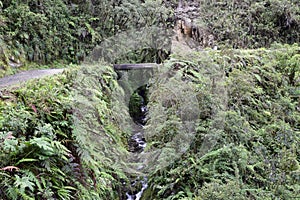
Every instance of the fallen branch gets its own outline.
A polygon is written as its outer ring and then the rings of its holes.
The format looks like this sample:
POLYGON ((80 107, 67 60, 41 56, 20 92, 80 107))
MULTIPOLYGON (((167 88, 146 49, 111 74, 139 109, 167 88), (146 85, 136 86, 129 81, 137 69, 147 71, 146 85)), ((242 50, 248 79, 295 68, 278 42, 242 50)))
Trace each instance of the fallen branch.
POLYGON ((15 171, 19 171, 19 168, 14 166, 8 166, 6 167, 0 169, 0 170, 5 171, 11 171, 11 172, 15 170, 15 171))

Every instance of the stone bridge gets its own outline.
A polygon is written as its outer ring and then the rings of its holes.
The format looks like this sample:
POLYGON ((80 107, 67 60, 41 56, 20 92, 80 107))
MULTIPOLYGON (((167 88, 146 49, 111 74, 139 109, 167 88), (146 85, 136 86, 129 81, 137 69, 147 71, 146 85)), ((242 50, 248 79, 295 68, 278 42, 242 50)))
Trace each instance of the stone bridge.
POLYGON ((128 70, 145 69, 153 69, 158 67, 159 65, 160 64, 152 63, 142 63, 138 64, 114 64, 113 66, 115 71, 116 70, 128 70))

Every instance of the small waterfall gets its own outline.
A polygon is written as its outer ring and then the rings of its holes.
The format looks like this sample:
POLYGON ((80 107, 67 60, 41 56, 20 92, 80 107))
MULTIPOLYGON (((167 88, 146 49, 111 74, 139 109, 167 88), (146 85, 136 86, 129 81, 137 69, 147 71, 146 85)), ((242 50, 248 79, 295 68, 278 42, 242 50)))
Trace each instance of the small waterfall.
MULTIPOLYGON (((140 101, 139 111, 138 113, 139 117, 135 119, 135 116, 132 116, 135 122, 135 124, 133 128, 133 133, 128 142, 129 146, 129 151, 133 153, 134 154, 142 154, 147 144, 144 135, 144 128, 143 126, 146 122, 147 102, 145 101, 145 97, 144 95, 140 95, 141 103, 140 101)), ((143 177, 138 177, 134 179, 131 183, 131 188, 135 188, 134 189, 126 192, 126 196, 127 200, 140 200, 144 191, 147 189, 148 185, 148 181, 147 177, 141 176, 143 177)), ((141 170, 145 167, 141 165, 142 166, 138 166, 136 170, 141 170)), ((145 94, 144 92, 143 90, 143 94, 145 94)))
POLYGON ((141 198, 144 191, 148 186, 147 179, 147 177, 143 177, 145 178, 141 180, 138 180, 137 182, 137 180, 132 183, 133 187, 136 183, 137 184, 138 181, 142 184, 142 189, 136 194, 129 194, 128 192, 126 193, 127 199, 128 200, 140 200, 140 198, 141 198))
MULTIPOLYGON (((129 141, 129 151, 136 154, 140 154, 143 153, 144 149, 145 148, 147 144, 144 137, 143 130, 143 126, 139 124, 137 129, 131 137, 129 141)), ((148 186, 147 181, 147 177, 137 177, 136 179, 131 182, 131 187, 134 188, 140 188, 138 191, 134 190, 135 191, 130 191, 126 193, 127 200, 140 200, 141 197, 144 191, 148 186)), ((144 166, 140 165, 142 166, 138 166, 136 170, 140 170, 143 169, 144 166)))

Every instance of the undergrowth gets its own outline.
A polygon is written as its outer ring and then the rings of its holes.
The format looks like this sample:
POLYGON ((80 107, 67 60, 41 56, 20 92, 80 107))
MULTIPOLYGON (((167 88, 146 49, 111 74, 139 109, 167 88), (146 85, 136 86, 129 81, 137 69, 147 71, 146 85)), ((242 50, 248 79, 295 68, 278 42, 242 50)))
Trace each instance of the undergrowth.
MULTIPOLYGON (((148 111, 146 129, 147 146, 143 155, 155 155, 149 160, 148 187, 142 199, 295 199, 299 193, 300 154, 298 149, 299 143, 299 124, 300 50, 298 45, 274 45, 271 49, 207 51, 191 53, 187 56, 173 55, 149 82, 148 111)), ((124 184, 129 184, 127 163, 128 153, 127 140, 130 135, 130 118, 126 101, 126 94, 117 81, 117 75, 109 65, 103 64, 88 66, 68 70, 54 77, 31 81, 24 85, 13 89, 2 90, 0 105, 0 199, 119 199, 124 196, 124 184)))
MULTIPOLYGON (((154 86, 150 88, 149 119, 146 126, 150 127, 154 136, 149 138, 148 143, 161 147, 171 138, 177 138, 181 133, 179 128, 183 121, 178 114, 181 102, 169 93, 161 95, 162 91, 174 77, 179 76, 182 80, 170 91, 180 91, 187 82, 193 86, 199 106, 199 116, 192 140, 188 149, 176 160, 171 160, 167 166, 153 171, 149 178, 149 186, 144 195, 143 199, 281 199, 295 199, 299 198, 300 187, 299 183, 300 173, 300 155, 299 151, 300 117, 299 113, 300 61, 299 56, 300 50, 298 45, 275 45, 269 49, 245 50, 206 51, 192 53, 188 56, 173 55, 171 60, 166 62, 164 66, 169 67, 169 80, 164 82, 160 81, 161 87, 154 86), (158 116, 165 117, 160 120, 158 116)), ((168 153, 164 159, 169 160, 168 153)))
POLYGON ((120 179, 126 180, 124 173, 116 167, 104 156, 101 148, 108 148, 125 149, 126 133, 121 131, 118 125, 118 117, 122 116, 121 111, 113 112, 112 98, 114 90, 120 90, 114 81, 115 75, 112 68, 104 67, 88 66, 78 69, 66 70, 63 74, 48 78, 30 81, 26 85, 11 89, 2 89, 0 108, 1 112, 0 119, 0 199, 105 199, 114 199, 120 195, 121 190, 120 179), (118 145, 112 148, 109 143, 113 139, 118 145))

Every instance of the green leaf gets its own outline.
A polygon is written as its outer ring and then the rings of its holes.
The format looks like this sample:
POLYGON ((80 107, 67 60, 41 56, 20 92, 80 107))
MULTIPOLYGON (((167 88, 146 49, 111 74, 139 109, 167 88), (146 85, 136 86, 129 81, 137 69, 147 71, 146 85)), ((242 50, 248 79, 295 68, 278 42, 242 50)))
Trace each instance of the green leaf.
POLYGON ((34 162, 39 160, 37 159, 28 158, 24 158, 20 160, 15 164, 18 165, 21 163, 26 162, 34 162))
POLYGON ((254 76, 258 81, 260 84, 261 82, 262 81, 260 76, 256 74, 254 74, 254 76))
POLYGON ((42 138, 34 138, 30 140, 30 144, 34 145, 38 145, 37 146, 45 151, 44 153, 48 154, 52 154, 54 151, 51 144, 49 139, 45 137, 40 137, 42 138))
POLYGON ((23 193, 24 193, 26 188, 28 188, 32 191, 34 191, 34 187, 35 185, 34 183, 30 181, 30 178, 26 176, 21 178, 17 175, 15 175, 16 180, 15 180, 14 184, 16 188, 17 187, 20 188, 20 192, 23 193))

